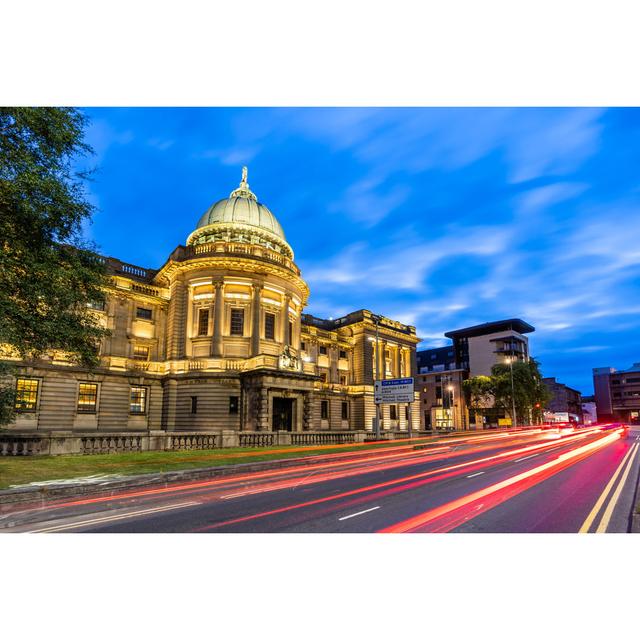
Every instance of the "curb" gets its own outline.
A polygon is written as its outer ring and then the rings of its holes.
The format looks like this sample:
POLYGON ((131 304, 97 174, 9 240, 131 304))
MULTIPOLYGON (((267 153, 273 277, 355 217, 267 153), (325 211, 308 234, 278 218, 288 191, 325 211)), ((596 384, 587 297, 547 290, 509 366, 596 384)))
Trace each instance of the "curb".
MULTIPOLYGON (((274 469, 293 467, 303 463, 308 466, 326 462, 324 455, 310 456, 213 467, 208 467, 130 476, 113 480, 107 480, 94 484, 65 484, 34 487, 24 487, 0 491, 0 513, 11 511, 13 506, 27 507, 30 503, 40 504, 44 501, 59 498, 67 498, 91 496, 95 497, 112 495, 122 489, 133 488, 153 488, 164 487, 177 482, 204 480, 222 476, 241 475, 248 472, 256 472, 274 469)), ((346 461, 352 460, 350 456, 342 459, 346 461)))

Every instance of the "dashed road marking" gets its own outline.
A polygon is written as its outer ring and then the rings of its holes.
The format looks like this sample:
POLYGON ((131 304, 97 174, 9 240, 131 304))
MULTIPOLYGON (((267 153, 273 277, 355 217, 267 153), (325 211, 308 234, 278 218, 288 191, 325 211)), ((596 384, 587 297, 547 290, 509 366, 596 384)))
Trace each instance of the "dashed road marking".
POLYGON ((472 478, 481 475, 485 473, 484 471, 482 471, 469 475, 465 476, 468 478, 472 478))
POLYGON ((340 521, 346 520, 366 513, 376 510, 380 508, 380 506, 376 506, 369 509, 358 512, 337 519, 340 521))
POLYGON ((515 462, 519 462, 522 461, 538 456, 539 454, 535 453, 537 454, 534 454, 515 460, 515 462))

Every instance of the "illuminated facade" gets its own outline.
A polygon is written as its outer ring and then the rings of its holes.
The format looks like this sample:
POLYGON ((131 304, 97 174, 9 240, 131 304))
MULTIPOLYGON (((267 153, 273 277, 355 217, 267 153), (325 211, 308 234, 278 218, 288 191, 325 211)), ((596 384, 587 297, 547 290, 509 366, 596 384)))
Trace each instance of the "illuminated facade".
MULTIPOLYGON (((33 363, 21 363, 17 387, 17 416, 12 429, 91 431, 242 431, 371 430, 374 415, 373 392, 374 359, 383 378, 415 374, 415 328, 386 318, 379 318, 379 350, 376 354, 375 317, 367 310, 356 311, 336 320, 322 320, 303 313, 310 291, 294 261, 294 254, 277 219, 251 192, 245 168, 240 185, 228 197, 213 204, 202 216, 183 246, 178 246, 159 270, 148 269, 105 258, 111 281, 105 305, 92 307, 112 334, 101 345, 101 367, 90 371, 71 364, 59 353, 33 363)), ((404 407, 384 406, 382 428, 406 431, 408 411, 404 407)), ((419 415, 413 414, 413 428, 419 429, 419 415)))

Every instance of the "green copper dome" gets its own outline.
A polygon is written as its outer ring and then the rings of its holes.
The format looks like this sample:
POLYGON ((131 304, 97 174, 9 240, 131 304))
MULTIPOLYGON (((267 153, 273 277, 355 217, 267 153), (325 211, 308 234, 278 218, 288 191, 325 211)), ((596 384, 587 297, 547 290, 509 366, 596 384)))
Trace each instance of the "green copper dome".
POLYGON ((228 198, 219 200, 209 207, 199 220, 196 227, 187 240, 188 245, 221 240, 259 244, 266 246, 291 257, 293 253, 285 238, 284 231, 272 212, 263 204, 259 203, 255 194, 251 191, 247 182, 247 168, 243 166, 242 180, 238 188, 233 191, 228 198))

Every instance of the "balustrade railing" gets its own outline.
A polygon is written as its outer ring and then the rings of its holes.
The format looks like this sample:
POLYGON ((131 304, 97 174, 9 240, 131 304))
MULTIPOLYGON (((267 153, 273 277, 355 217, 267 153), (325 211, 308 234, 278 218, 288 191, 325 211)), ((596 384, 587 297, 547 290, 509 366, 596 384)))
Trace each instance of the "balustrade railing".
POLYGON ((101 436, 98 435, 94 436, 85 436, 80 438, 80 453, 84 455, 95 454, 115 453, 136 452, 142 451, 142 436, 137 435, 101 436))
POLYGON ((275 433, 239 433, 239 447, 256 447, 273 446, 275 442, 275 433))

